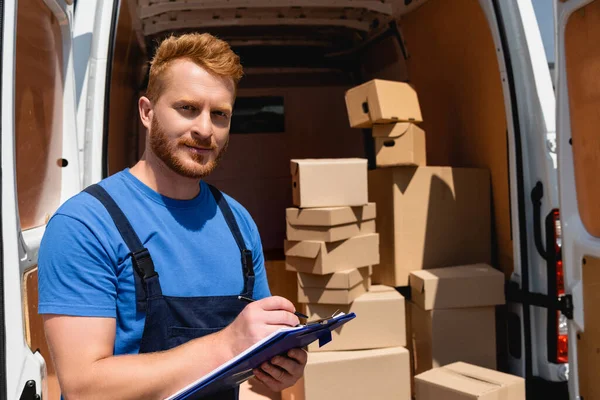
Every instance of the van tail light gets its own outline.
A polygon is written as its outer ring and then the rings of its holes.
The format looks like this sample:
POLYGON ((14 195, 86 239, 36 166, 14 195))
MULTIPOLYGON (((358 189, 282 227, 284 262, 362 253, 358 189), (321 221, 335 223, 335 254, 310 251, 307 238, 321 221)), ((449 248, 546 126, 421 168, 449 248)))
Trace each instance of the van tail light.
POLYGON ((557 363, 568 363, 568 339, 567 320, 566 316, 559 311, 557 317, 558 322, 557 335, 557 363))
MULTIPOLYGON (((562 256, 562 231, 560 219, 560 213, 558 209, 554 209, 548 216, 546 220, 547 259, 548 273, 548 295, 555 298, 559 301, 565 298, 564 274, 562 256)), ((560 311, 548 311, 548 357, 550 362, 557 363, 568 363, 568 318, 560 311)))

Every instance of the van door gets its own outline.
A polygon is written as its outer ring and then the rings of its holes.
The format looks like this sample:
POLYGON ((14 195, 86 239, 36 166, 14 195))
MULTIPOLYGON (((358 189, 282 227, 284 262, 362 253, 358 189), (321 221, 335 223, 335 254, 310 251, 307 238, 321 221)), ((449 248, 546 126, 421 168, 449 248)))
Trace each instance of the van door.
POLYGON ((76 66, 78 101, 77 115, 79 136, 82 141, 79 148, 83 167, 82 172, 82 183, 84 188, 106 177, 107 165, 106 151, 107 143, 108 116, 105 111, 108 107, 108 101, 110 94, 111 69, 116 27, 121 3, 133 3, 129 1, 109 0, 104 1, 86 0, 85 5, 77 10, 74 37, 77 54, 76 66))
POLYGON ((566 296, 572 296, 573 317, 568 323, 570 340, 569 353, 570 374, 569 387, 571 399, 591 399, 600 398, 600 386, 597 378, 600 367, 600 352, 598 343, 600 339, 600 231, 600 187, 597 182, 600 171, 600 136, 597 131, 600 124, 600 25, 600 1, 581 0, 555 1, 557 20, 557 115, 559 194, 562 219, 562 255, 566 296))
POLYGON ((544 240, 545 220, 558 206, 557 178, 555 146, 555 98, 549 69, 533 6, 530 0, 509 1, 491 0, 480 2, 488 15, 497 46, 501 76, 507 104, 506 113, 509 120, 508 133, 508 156, 510 163, 510 184, 512 237, 514 253, 514 270, 510 278, 507 294, 508 307, 507 324, 508 346, 508 366, 510 371, 527 378, 529 391, 535 391, 531 383, 541 377, 544 381, 559 382, 566 379, 564 361, 558 360, 555 353, 557 346, 552 344, 551 338, 556 340, 558 323, 555 310, 549 311, 548 303, 552 300, 552 279, 548 267, 547 244, 544 240))
POLYGON ((73 0, 21 0, 1 2, 1 96, 1 184, 0 321, 0 399, 14 399, 59 398, 57 381, 49 356, 41 318, 37 312, 37 256, 40 242, 49 218, 63 202, 81 189, 75 125, 75 108, 72 41, 73 0))

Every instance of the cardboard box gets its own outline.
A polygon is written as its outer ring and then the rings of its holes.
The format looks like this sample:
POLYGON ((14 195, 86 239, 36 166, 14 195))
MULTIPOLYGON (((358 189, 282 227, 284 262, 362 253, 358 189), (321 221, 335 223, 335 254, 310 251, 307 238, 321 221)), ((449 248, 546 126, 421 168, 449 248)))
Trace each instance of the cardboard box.
POLYGON ((415 270, 491 262, 490 180, 488 171, 483 169, 440 167, 397 167, 369 170, 369 192, 370 200, 377 203, 377 230, 380 235, 380 247, 381 263, 374 267, 373 282, 395 287, 408 285, 409 273, 415 270))
POLYGON ((333 340, 320 348, 316 341, 308 346, 308 351, 326 351, 357 350, 406 346, 405 321, 405 299, 393 288, 386 287, 390 290, 382 290, 379 285, 371 287, 375 289, 358 297, 351 305, 337 306, 317 304, 307 304, 305 309, 310 320, 330 316, 337 310, 346 313, 354 312, 358 316, 353 321, 332 332, 333 340))
POLYGON ((412 303, 408 303, 411 335, 409 346, 411 350, 414 374, 419 374, 432 368, 443 366, 458 361, 462 361, 488 368, 496 369, 496 346, 495 307, 483 307, 431 310, 424 310, 412 303))
POLYGON ((373 131, 376 159, 376 166, 380 167, 395 166, 426 166, 426 143, 425 132, 414 124, 404 123, 388 125, 374 125, 373 131))
POLYGON ((417 94, 414 88, 410 85, 403 82, 375 79, 347 90, 345 96, 345 100, 348 113, 350 126, 354 128, 368 128, 375 124, 398 122, 422 122, 422 117, 417 94))
POLYGON ((375 219, 376 215, 376 207, 375 203, 369 203, 363 206, 347 207, 330 207, 302 209, 295 207, 286 208, 286 219, 290 224, 300 226, 316 226, 331 227, 340 225, 356 223, 375 219))
POLYGON ((401 347, 393 348, 350 351, 316 352, 308 353, 308 360, 303 377, 293 386, 282 391, 282 400, 329 400, 333 398, 348 400, 381 399, 410 400, 409 354, 407 350, 401 347))
POLYGON ((308 240, 330 242, 344 240, 354 236, 362 235, 376 232, 376 223, 374 219, 371 220, 329 227, 317 226, 298 226, 287 223, 286 233, 287 239, 295 241, 308 240))
POLYGON ((351 206, 362 206, 368 203, 367 172, 367 160, 358 158, 348 158, 344 159, 313 159, 291 160, 292 189, 293 205, 303 208, 316 207, 351 206))
POLYGON ((321 241, 284 241, 284 250, 286 257, 286 269, 296 272, 302 272, 323 275, 354 268, 364 267, 379 263, 379 235, 376 233, 357 236, 341 241, 328 243, 321 241))
POLYGON ((441 368, 437 368, 423 373, 415 377, 416 395, 416 400, 437 400, 441 399, 456 400, 469 400, 473 399, 484 400, 496 400, 500 399, 513 400, 525 400, 525 383, 523 378, 476 366, 461 362, 457 362, 441 368))
POLYGON ((486 264, 476 264, 465 266, 459 266, 447 268, 414 271, 410 273, 411 301, 425 310, 490 306, 505 304, 504 281, 504 274, 486 264))
POLYGON ((298 303, 304 303, 329 304, 344 305, 350 304, 360 296, 367 292, 371 283, 370 278, 366 279, 353 287, 345 289, 335 289, 321 288, 301 287, 298 282, 298 303))
POLYGON ((297 274, 300 287, 313 288, 342 289, 348 289, 353 287, 364 281, 368 280, 372 273, 372 266, 357 268, 336 272, 332 274, 322 275, 318 275, 300 272, 297 274))
POLYGON ((393 287, 382 285, 374 285, 374 284, 370 287, 369 292, 385 292, 392 291, 396 292, 396 289, 393 287))

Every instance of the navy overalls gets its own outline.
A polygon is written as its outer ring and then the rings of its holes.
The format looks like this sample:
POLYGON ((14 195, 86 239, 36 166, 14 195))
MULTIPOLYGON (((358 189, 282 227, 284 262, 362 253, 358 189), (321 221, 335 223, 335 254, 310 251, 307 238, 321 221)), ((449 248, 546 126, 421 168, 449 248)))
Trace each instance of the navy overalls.
MULTIPOLYGON (((84 190, 99 200, 105 207, 111 216, 130 252, 134 271, 137 310, 146 312, 145 324, 140 346, 140 354, 167 350, 193 339, 219 331, 231 323, 244 308, 245 303, 239 300, 237 295, 226 296, 180 297, 163 296, 158 275, 155 270, 149 251, 144 247, 125 215, 107 192, 100 185, 91 185, 84 190)), ((245 245, 244 240, 236 220, 226 200, 220 191, 213 186, 208 185, 217 203, 240 250, 241 256, 241 270, 244 280, 244 286, 241 295, 252 299, 255 280, 252 253, 245 245)), ((239 389, 235 388, 203 398, 213 400, 238 400, 239 389)))

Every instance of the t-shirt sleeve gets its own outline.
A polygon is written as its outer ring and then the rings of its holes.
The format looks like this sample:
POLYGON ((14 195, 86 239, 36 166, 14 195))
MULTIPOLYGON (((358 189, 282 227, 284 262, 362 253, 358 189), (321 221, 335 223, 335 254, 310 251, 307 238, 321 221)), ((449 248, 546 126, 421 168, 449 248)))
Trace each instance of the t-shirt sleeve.
POLYGON ((252 250, 253 254, 253 261, 255 276, 255 281, 253 297, 257 300, 271 296, 266 273, 264 257, 261 239, 257 228, 255 224, 253 224, 252 236, 253 248, 252 250))
POLYGON ((58 314, 76 316, 103 317, 116 317, 117 278, 116 269, 107 252, 100 241, 88 226, 76 218, 61 214, 55 214, 48 224, 41 243, 38 260, 38 269, 39 314, 58 314))

